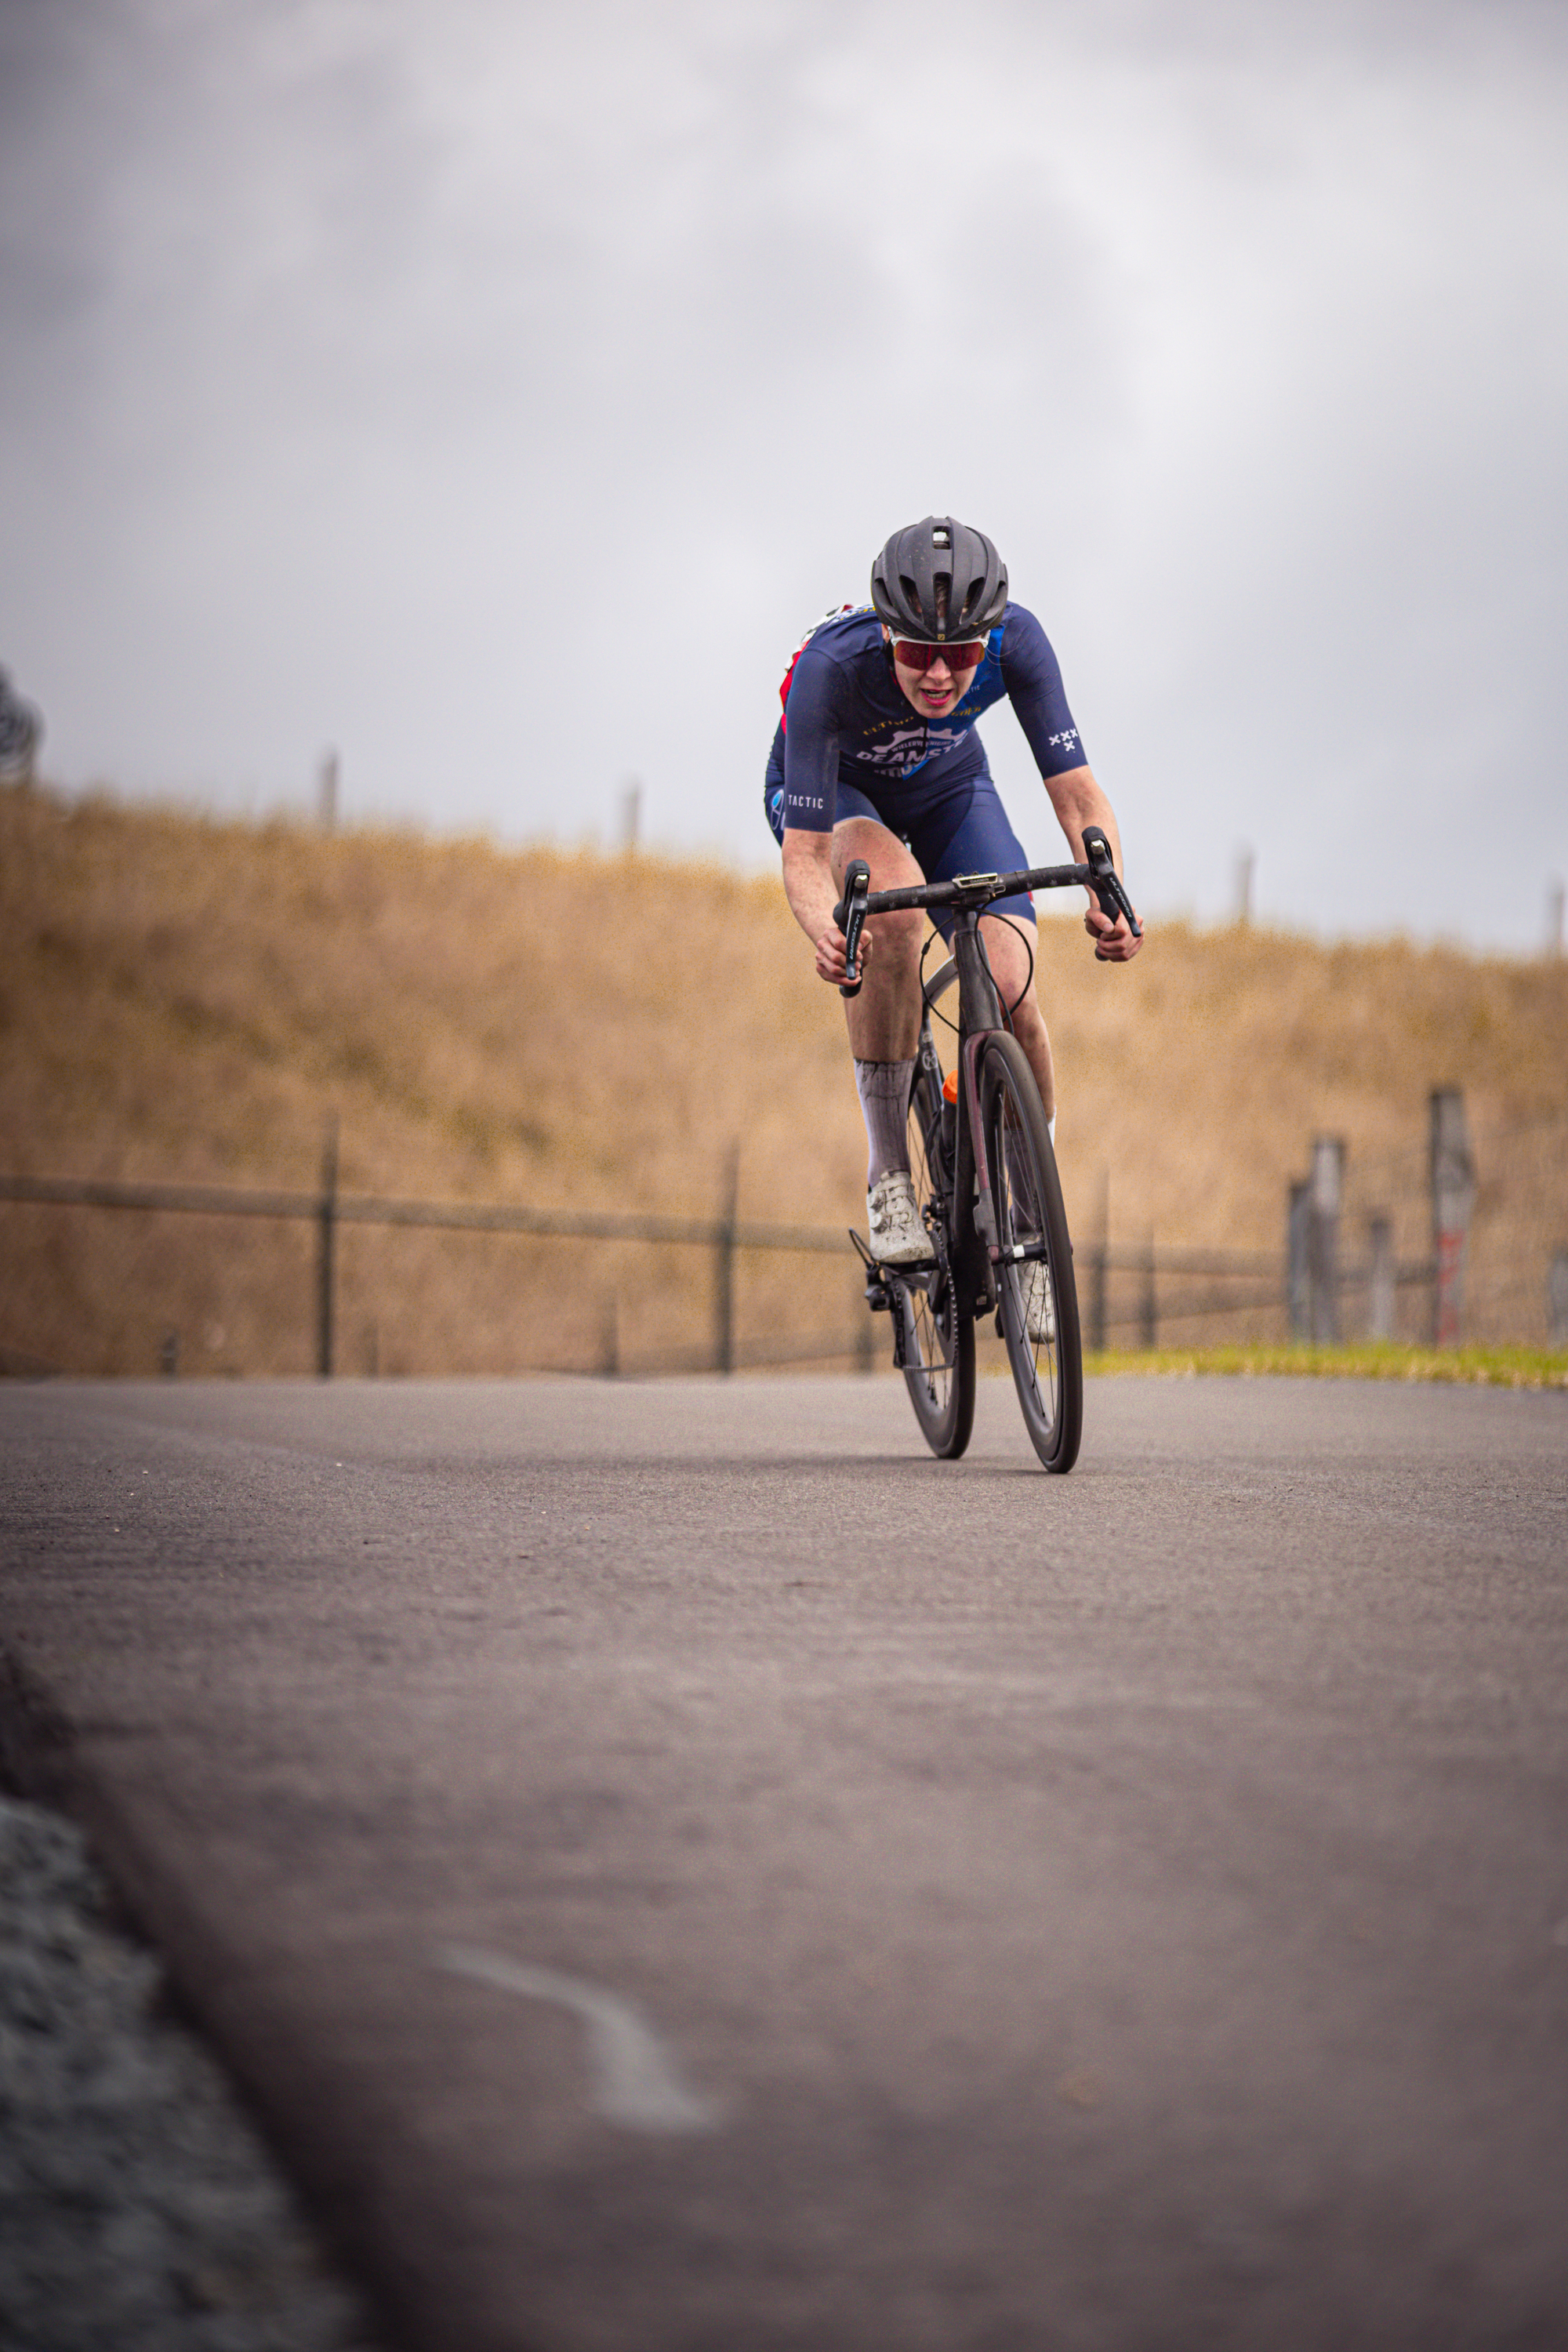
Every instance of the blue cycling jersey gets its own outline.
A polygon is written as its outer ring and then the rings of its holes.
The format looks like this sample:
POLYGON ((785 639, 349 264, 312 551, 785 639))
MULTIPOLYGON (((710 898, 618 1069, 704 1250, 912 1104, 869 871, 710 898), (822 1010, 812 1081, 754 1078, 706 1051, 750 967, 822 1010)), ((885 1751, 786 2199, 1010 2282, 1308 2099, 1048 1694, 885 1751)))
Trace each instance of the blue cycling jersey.
POLYGON ((948 716, 929 723, 909 703, 896 679, 879 621, 869 606, 830 617, 808 636, 786 680, 784 717, 776 731, 767 772, 778 827, 825 833, 834 826, 840 782, 867 795, 896 831, 902 813, 914 816, 933 792, 967 771, 988 774, 974 727, 980 714, 1005 695, 1011 700, 1043 778, 1083 765, 1081 741, 1068 706, 1058 660, 1037 619, 1024 607, 1009 602, 963 698, 948 716))

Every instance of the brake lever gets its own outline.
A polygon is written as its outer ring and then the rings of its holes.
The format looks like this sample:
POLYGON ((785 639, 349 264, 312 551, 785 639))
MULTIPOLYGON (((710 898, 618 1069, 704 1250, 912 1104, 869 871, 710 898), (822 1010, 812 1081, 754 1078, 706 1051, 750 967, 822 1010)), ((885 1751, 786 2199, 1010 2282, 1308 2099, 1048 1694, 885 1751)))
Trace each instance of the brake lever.
POLYGON ((1090 882, 1101 911, 1112 921, 1124 915, 1133 938, 1142 938, 1142 932, 1127 893, 1115 870, 1107 836, 1100 826, 1091 824, 1083 829, 1086 862, 1089 869, 1090 882))
POLYGON ((863 981, 858 966, 858 949, 866 917, 866 904, 869 885, 869 866, 864 860, 854 860, 845 868, 844 895, 833 909, 834 920, 845 937, 847 983, 840 985, 840 994, 850 999, 858 993, 863 981))

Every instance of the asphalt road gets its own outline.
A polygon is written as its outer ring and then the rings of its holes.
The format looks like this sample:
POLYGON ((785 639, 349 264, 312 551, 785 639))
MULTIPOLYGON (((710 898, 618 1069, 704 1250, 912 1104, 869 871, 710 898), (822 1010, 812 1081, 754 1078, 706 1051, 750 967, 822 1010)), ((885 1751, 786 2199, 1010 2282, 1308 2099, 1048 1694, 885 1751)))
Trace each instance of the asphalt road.
POLYGON ((1116 1381, 1092 1387, 1083 1461, 1066 1482, 1037 1472, 1005 1387, 986 1383, 972 1456, 950 1466, 925 1456, 901 1390, 889 1380, 668 1384, 6 1387, 0 1391, 1 1645, 21 1665, 5 1705, 37 1788, 71 1799, 324 2216, 376 2284, 393 2326, 427 2352, 858 2352, 1174 2347, 1561 2347, 1568 2342, 1568 1398, 1394 1385, 1116 1381))

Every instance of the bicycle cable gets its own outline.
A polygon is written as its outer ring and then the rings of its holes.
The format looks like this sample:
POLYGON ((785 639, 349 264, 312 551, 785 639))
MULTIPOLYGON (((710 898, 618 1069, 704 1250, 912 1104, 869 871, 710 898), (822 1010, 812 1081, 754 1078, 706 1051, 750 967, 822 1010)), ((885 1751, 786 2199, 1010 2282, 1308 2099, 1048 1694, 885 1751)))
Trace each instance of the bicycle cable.
POLYGON ((1028 992, 1034 977, 1035 959, 1033 947, 1024 928, 1014 919, 1004 916, 995 916, 994 919, 1004 923, 1015 930, 1025 946, 1028 965, 1025 982, 1018 996, 1006 1009, 1006 1017, 1010 1028, 1012 1024, 1012 1016, 1028 992))
MULTIPOLYGON (((1013 1015, 1032 984, 1035 969, 1034 950, 1026 931, 1015 919, 999 915, 993 918, 1014 929, 1025 945, 1028 964, 1026 979, 1018 996, 1005 1009, 1005 1018, 1011 1030, 1013 1015)), ((943 936, 934 928, 928 935, 921 950, 919 971, 919 977, 923 997, 925 981, 925 961, 931 946, 943 936)), ((933 1002, 928 1009, 956 1035, 958 1032, 958 1024, 941 1012, 939 1005, 933 1002)), ((943 940, 944 947, 951 944, 943 940)))
MULTIPOLYGON (((942 940, 944 947, 948 945, 940 931, 933 928, 929 933, 922 946, 918 976, 923 997, 925 983, 925 961, 931 945, 942 940)), ((957 1024, 941 1011, 937 1003, 933 1002, 928 1006, 931 1013, 956 1035, 958 1032, 957 1024)))

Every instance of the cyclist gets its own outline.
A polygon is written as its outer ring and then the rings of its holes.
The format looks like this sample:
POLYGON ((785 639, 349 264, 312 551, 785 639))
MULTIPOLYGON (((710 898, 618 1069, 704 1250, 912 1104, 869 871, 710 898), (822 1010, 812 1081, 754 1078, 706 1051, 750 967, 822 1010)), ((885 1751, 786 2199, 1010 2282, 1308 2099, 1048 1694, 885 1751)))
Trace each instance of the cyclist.
MULTIPOLYGON (((950 517, 931 516, 892 535, 871 569, 871 604, 830 612, 802 641, 780 689, 784 710, 768 764, 765 797, 791 909, 815 948, 817 974, 832 985, 846 981, 845 941, 832 916, 849 861, 865 859, 874 892, 975 872, 1006 872, 1031 863, 1003 809, 974 722, 1005 694, 1019 719, 1075 861, 1084 858, 1083 825, 1103 825, 1120 874, 1122 857, 1112 808, 1085 761, 1055 655, 1037 619, 1009 599, 1006 570, 989 538, 950 517)), ((872 917, 861 940, 865 984, 845 1008, 868 1144, 868 1213, 872 1256, 889 1265, 916 1264, 931 1255, 908 1165, 908 1110, 921 1016, 919 961, 925 920, 918 909, 872 917)), ((1031 944, 1018 925, 1035 921, 1031 897, 1001 898, 981 924, 991 969, 1036 1076, 1054 1140, 1056 1094, 1050 1044, 1033 985, 1031 944)), ((1140 948, 1124 918, 1108 919, 1091 895, 1084 923, 1101 961, 1127 962, 1140 948)), ((935 915, 945 939, 952 919, 935 915)))

